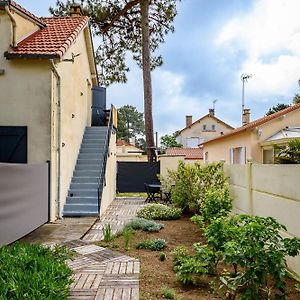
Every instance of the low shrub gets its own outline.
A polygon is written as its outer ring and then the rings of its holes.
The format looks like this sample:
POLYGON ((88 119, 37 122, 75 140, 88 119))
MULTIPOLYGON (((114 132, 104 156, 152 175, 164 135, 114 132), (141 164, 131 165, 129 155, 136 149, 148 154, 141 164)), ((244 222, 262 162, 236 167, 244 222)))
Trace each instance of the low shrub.
POLYGON ((176 299, 177 297, 176 298, 176 293, 173 289, 166 287, 162 287, 160 290, 159 294, 165 299, 176 299))
POLYGON ((127 250, 128 252, 130 243, 132 237, 133 231, 131 228, 127 228, 122 232, 124 239, 124 246, 125 250, 127 250))
POLYGON ((155 239, 151 240, 146 240, 139 243, 136 247, 138 249, 147 249, 153 251, 158 251, 163 250, 166 246, 166 241, 163 239, 155 239))
POLYGON ((141 218, 136 218, 132 220, 125 226, 125 228, 129 228, 133 230, 138 230, 140 229, 144 231, 155 232, 157 232, 165 226, 152 220, 149 220, 141 218))
POLYGON ((69 251, 64 247, 58 246, 51 250, 51 249, 35 244, 24 244, 16 243, 10 246, 4 246, 0 248, 0 299, 67 299, 70 285, 72 282, 72 272, 65 262, 71 255, 69 251))
POLYGON ((166 259, 166 254, 164 252, 160 252, 159 259, 161 261, 165 261, 166 259))
POLYGON ((145 206, 139 211, 138 210, 137 216, 141 218, 153 220, 172 220, 179 219, 182 213, 182 209, 171 206, 169 206, 162 204, 150 204, 145 206))

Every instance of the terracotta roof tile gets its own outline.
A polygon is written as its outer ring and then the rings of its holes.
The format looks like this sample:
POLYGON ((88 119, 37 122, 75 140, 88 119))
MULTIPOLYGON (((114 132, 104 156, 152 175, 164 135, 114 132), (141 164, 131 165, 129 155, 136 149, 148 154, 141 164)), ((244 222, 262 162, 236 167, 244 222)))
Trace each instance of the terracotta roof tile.
POLYGON ((226 138, 233 135, 252 129, 265 123, 280 117, 295 110, 300 109, 300 103, 291 106, 287 108, 268 116, 266 116, 251 122, 246 125, 239 127, 228 133, 211 140, 205 142, 202 144, 207 144, 214 141, 226 138))
POLYGON ((24 8, 14 1, 11 1, 11 4, 12 8, 24 14, 31 19, 37 23, 44 26, 47 25, 41 20, 42 19, 38 17, 33 14, 24 8))
POLYGON ((185 159, 199 159, 197 160, 203 159, 203 149, 201 148, 170 148, 165 150, 167 155, 176 156, 181 155, 185 155, 185 159))
POLYGON ((88 17, 51 17, 49 18, 41 18, 40 20, 46 24, 46 26, 37 31, 22 41, 14 48, 12 50, 5 53, 5 57, 9 58, 28 57, 36 58, 34 57, 49 58, 61 58, 65 53, 81 31, 86 25, 89 19, 88 17))
POLYGON ((118 139, 116 143, 118 147, 119 146, 130 146, 135 147, 135 146, 122 139, 118 139))

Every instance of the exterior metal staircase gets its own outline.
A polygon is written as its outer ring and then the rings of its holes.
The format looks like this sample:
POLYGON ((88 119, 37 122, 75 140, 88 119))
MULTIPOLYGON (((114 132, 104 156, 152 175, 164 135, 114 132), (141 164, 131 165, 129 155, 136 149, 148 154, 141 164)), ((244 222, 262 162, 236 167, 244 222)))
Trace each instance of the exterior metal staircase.
POLYGON ((98 216, 99 214, 103 183, 103 178, 105 175, 106 159, 109 136, 108 138, 109 128, 105 126, 101 126, 97 127, 86 127, 76 165, 71 182, 63 211, 63 216, 69 217, 82 216, 98 216))

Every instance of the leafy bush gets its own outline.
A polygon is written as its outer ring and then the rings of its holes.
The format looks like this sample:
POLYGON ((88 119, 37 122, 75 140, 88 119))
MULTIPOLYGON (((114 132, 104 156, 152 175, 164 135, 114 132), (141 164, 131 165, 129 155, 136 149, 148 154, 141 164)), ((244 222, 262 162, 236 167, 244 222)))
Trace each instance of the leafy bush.
POLYGON ((137 216, 141 218, 153 220, 172 220, 179 219, 181 215, 182 211, 180 208, 169 206, 162 204, 151 204, 144 206, 139 212, 138 210, 137 216))
POLYGON ((0 299, 67 299, 68 295, 69 287, 72 282, 71 278, 72 272, 65 262, 71 256, 65 247, 58 246, 51 250, 40 245, 32 244, 33 245, 16 243, 10 246, 3 246, 0 250, 0 299))
POLYGON ((275 162, 281 164, 300 164, 300 139, 294 139, 290 141, 287 146, 278 153, 275 158, 275 162))
POLYGON ((278 223, 274 218, 268 217, 253 217, 246 215, 241 215, 228 218, 220 218, 213 221, 205 230, 205 233, 210 249, 216 253, 220 253, 222 262, 232 267, 233 271, 221 274, 220 279, 222 283, 231 294, 231 299, 235 299, 238 295, 243 299, 264 299, 268 293, 273 293, 276 299, 284 299, 285 291, 285 284, 284 279, 287 274, 286 261, 285 256, 295 256, 299 253, 300 247, 300 240, 295 238, 291 239, 287 238, 282 238, 279 231, 286 230, 285 226, 278 223))
POLYGON ((180 207, 184 210, 190 209, 195 212, 200 212, 203 201, 207 198, 207 194, 216 188, 223 189, 227 182, 227 179, 224 174, 223 169, 223 163, 217 163, 205 165, 195 164, 191 165, 180 162, 176 171, 169 171, 168 174, 169 179, 175 184, 172 193, 172 200, 175 205, 180 207))
POLYGON ((163 239, 155 239, 151 240, 146 240, 139 243, 136 247, 138 249, 147 249, 153 251, 158 251, 163 250, 166 246, 166 241, 163 239))
POLYGON ((140 229, 144 231, 155 232, 157 232, 165 226, 152 220, 149 220, 141 218, 136 218, 132 220, 124 227, 127 228, 131 228, 132 230, 136 230, 140 229))

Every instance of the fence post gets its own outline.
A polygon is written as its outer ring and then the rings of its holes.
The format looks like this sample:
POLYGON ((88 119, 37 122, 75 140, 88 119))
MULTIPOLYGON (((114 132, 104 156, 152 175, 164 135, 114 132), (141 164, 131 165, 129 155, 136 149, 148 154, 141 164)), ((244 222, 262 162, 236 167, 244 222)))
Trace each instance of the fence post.
POLYGON ((252 158, 248 158, 250 159, 247 159, 246 167, 246 171, 247 189, 247 195, 248 203, 249 215, 252 216, 253 216, 253 189, 252 174, 253 162, 252 158))

